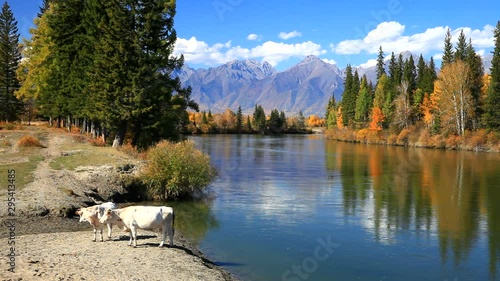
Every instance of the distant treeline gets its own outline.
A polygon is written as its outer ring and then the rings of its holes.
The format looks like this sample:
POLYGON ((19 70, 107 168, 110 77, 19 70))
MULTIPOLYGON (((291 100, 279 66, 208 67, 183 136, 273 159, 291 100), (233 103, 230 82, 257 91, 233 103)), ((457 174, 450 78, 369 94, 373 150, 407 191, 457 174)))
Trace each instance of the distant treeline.
POLYGON ((444 53, 439 74, 436 74, 433 58, 427 64, 421 54, 416 65, 412 56, 404 60, 401 54, 397 59, 393 52, 388 62, 388 74, 386 72, 384 52, 380 46, 377 62, 377 85, 370 84, 365 76, 360 78, 356 70, 353 73, 351 65, 347 66, 342 100, 337 102, 332 95, 326 110, 327 136, 334 139, 358 142, 441 147, 479 149, 498 145, 500 126, 500 20, 494 32, 495 44, 490 75, 485 74, 481 58, 476 52, 471 42, 461 31, 455 48, 451 42, 452 37, 449 29, 444 40, 444 53))

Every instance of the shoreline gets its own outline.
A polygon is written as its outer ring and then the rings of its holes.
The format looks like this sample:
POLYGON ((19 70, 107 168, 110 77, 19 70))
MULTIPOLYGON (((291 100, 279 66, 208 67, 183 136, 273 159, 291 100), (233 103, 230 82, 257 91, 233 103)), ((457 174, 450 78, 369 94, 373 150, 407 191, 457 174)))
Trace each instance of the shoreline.
POLYGON ((15 226, 14 237, 9 238, 5 216, 0 218, 0 225, 4 226, 0 233, 2 254, 0 260, 1 265, 0 280, 155 280, 172 279, 173 275, 175 280, 190 280, 239 281, 236 277, 207 258, 203 253, 178 231, 174 237, 174 247, 158 248, 161 235, 157 232, 138 230, 138 248, 128 246, 129 235, 118 228, 113 228, 112 238, 108 241, 104 230, 104 241, 92 242, 92 227, 86 222, 79 223, 76 218, 46 217, 30 217, 22 216, 14 218, 15 226), (14 246, 16 255, 14 263, 15 273, 8 271, 10 246, 14 246), (157 270, 164 266, 166 270, 157 270), (14 239, 13 245, 8 244, 14 239), (97 263, 102 266, 92 266, 97 263), (106 265, 107 260, 111 261, 106 265))

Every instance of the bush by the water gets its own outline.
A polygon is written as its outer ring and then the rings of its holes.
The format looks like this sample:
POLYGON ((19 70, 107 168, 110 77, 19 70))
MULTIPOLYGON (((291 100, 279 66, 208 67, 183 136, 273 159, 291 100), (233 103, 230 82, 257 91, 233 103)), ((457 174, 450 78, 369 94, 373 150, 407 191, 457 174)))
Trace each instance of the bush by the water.
POLYGON ((217 175, 217 171, 211 164, 210 157, 196 148, 194 142, 190 141, 186 141, 175 143, 167 141, 162 141, 152 148, 147 153, 147 164, 143 172, 140 176, 140 179, 147 189, 148 196, 153 199, 158 200, 162 200, 174 198, 191 197, 200 192, 212 182, 217 175))

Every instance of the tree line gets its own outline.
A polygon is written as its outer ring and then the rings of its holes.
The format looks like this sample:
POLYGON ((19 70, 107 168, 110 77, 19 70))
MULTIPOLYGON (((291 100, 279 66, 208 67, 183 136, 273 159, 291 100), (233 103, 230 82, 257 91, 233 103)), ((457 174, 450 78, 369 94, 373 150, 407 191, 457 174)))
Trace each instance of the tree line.
POLYGON ((315 127, 324 126, 324 120, 317 116, 313 115, 306 118, 300 110, 297 115, 291 116, 286 116, 285 112, 273 109, 267 117, 262 105, 256 104, 252 115, 244 115, 240 106, 235 113, 231 109, 227 109, 223 112, 214 114, 210 111, 194 112, 189 112, 189 116, 190 124, 186 127, 187 133, 198 134, 222 133, 251 134, 279 134, 310 133, 309 127, 315 127))
POLYGON ((12 50, 14 54, 7 58, 2 57, 2 65, 10 70, 0 74, 5 77, 0 98, 10 102, 2 102, 2 118, 9 122, 23 115, 29 120, 35 114, 44 118, 59 128, 63 126, 70 130, 73 125, 104 140, 115 139, 118 145, 126 141, 140 148, 146 148, 162 139, 176 138, 188 120, 187 108, 198 110, 198 105, 190 99, 191 89, 182 87, 179 79, 170 77, 173 71, 181 67, 184 61, 182 56, 176 57, 172 56, 176 35, 174 27, 175 1, 162 0, 45 0, 35 21, 35 27, 30 30, 31 38, 20 44, 15 20, 6 2, 0 17, 0 33, 10 32, 11 36, 1 36, 4 41, 0 41, 0 48, 12 50))
POLYGON ((344 92, 340 101, 336 101, 333 95, 326 108, 326 121, 331 135, 335 138, 341 138, 341 130, 361 131, 370 134, 376 138, 380 138, 380 131, 396 134, 413 129, 427 132, 431 135, 453 135, 461 137, 470 132, 485 130, 496 132, 500 130, 500 20, 494 32, 495 44, 490 75, 485 74, 481 58, 463 32, 459 34, 456 46, 451 43, 452 37, 449 28, 445 37, 442 63, 438 75, 432 56, 427 63, 421 54, 416 64, 412 55, 405 59, 401 53, 397 58, 393 53, 387 62, 381 45, 379 49, 376 66, 377 80, 375 86, 368 82, 366 75, 360 78, 358 72, 348 65, 345 72, 344 92))

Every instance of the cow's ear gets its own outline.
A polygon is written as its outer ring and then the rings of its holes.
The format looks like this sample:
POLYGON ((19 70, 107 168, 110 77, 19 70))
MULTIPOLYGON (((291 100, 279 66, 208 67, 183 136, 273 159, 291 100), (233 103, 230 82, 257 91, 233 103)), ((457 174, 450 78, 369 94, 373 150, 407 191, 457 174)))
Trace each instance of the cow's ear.
POLYGON ((81 209, 77 209, 75 213, 78 215, 81 215, 82 213, 81 209))

